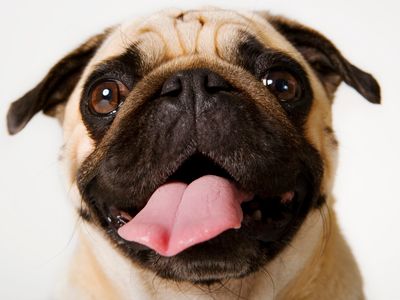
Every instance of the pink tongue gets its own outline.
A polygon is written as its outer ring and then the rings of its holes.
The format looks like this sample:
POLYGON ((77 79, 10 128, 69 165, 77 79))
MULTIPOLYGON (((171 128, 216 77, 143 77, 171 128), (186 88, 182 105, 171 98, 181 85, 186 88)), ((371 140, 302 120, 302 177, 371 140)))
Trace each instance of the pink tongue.
POLYGON ((144 208, 130 221, 118 230, 118 234, 126 240, 140 243, 154 250, 164 256, 173 256, 195 244, 208 240, 231 228, 240 228, 243 215, 240 205, 244 200, 249 200, 251 196, 240 191, 231 182, 224 178, 211 175, 207 175, 196 180, 188 185, 182 182, 171 182, 163 185, 155 191, 144 208))

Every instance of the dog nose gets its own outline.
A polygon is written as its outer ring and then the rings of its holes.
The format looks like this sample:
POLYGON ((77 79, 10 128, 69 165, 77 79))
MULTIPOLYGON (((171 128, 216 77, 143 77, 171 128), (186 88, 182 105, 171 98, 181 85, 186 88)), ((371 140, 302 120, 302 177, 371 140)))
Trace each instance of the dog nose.
POLYGON ((197 69, 193 69, 180 71, 174 74, 165 81, 161 90, 161 96, 173 96, 177 97, 182 96, 198 97, 210 95, 223 91, 228 91, 232 89, 232 86, 218 74, 206 68, 201 68, 197 69))

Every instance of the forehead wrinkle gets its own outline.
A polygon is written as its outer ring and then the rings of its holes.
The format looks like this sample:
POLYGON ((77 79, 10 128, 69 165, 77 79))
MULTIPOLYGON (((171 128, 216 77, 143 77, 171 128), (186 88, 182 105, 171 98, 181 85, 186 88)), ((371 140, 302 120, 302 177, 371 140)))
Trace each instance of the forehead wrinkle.
POLYGON ((244 29, 246 33, 253 33, 249 30, 247 25, 239 22, 232 22, 230 23, 223 23, 219 25, 215 32, 215 44, 216 54, 219 58, 224 59, 234 59, 231 57, 236 51, 237 46, 243 41, 243 35, 242 33, 244 29))
POLYGON ((242 27, 246 26, 245 19, 236 12, 227 10, 214 10, 208 11, 198 11, 191 13, 193 19, 195 17, 201 20, 204 24, 199 36, 197 44, 197 52, 204 53, 213 54, 225 60, 227 55, 223 55, 223 48, 227 47, 228 48, 233 46, 232 43, 236 35, 235 27, 242 27), (227 34, 220 39, 220 31, 224 27, 233 27, 233 29, 229 29, 227 34), (219 43, 219 39, 226 43, 219 43))
POLYGON ((185 54, 181 43, 178 31, 176 27, 176 18, 170 16, 156 15, 156 17, 150 18, 143 24, 139 30, 139 32, 153 32, 157 34, 162 40, 165 46, 166 50, 166 57, 171 58, 185 54))
POLYGON ((197 48, 199 33, 203 26, 200 20, 193 19, 185 20, 176 19, 176 27, 181 45, 185 55, 193 54, 197 52, 197 48))
POLYGON ((221 48, 218 49, 217 38, 220 27, 224 25, 232 25, 244 27, 247 31, 250 25, 246 18, 234 11, 222 10, 217 10, 200 10, 183 12, 166 15, 158 14, 141 23, 136 31, 139 34, 146 32, 152 32, 157 33, 162 40, 166 47, 166 58, 171 59, 181 56, 197 53, 203 53, 213 54, 222 57, 219 53, 221 48))
POLYGON ((112 56, 123 53, 124 49, 135 41, 140 40, 145 43, 140 47, 142 51, 150 64, 156 65, 168 59, 172 59, 180 56, 198 53, 206 53, 215 55, 221 58, 225 58, 222 52, 230 48, 235 40, 235 34, 233 30, 227 32, 232 33, 232 37, 223 38, 227 45, 222 45, 218 43, 219 30, 224 26, 240 27, 260 37, 259 30, 255 30, 252 19, 257 18, 257 14, 243 15, 235 11, 214 9, 209 10, 181 11, 182 10, 164 11, 146 18, 142 18, 136 21, 128 21, 117 27, 100 48, 96 57, 103 59, 107 56, 112 56))

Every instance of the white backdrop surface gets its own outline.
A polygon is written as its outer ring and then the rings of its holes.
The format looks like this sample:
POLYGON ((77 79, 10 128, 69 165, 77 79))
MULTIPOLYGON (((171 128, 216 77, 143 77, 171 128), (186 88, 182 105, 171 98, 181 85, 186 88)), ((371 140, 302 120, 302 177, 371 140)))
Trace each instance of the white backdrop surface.
POLYGON ((400 300, 400 198, 398 194, 400 162, 400 106, 399 87, 400 23, 398 2, 390 0, 372 1, 359 0, 315 1, 308 0, 254 1, 231 0, 227 1, 86 1, 72 0, 61 2, 46 0, 28 1, 14 0, 2 3, 0 14, 0 238, 0 299, 50 299, 51 293, 74 246, 74 223, 67 195, 69 189, 63 185, 62 175, 57 160, 59 149, 62 144, 61 131, 56 121, 41 114, 35 117, 21 133, 14 137, 6 135, 5 114, 10 103, 36 84, 59 58, 88 37, 104 28, 135 16, 170 7, 192 8, 205 5, 254 10, 265 9, 294 18, 321 31, 332 40, 347 58, 357 66, 375 75, 382 87, 383 106, 371 105, 353 90, 343 84, 339 89, 334 109, 334 126, 340 142, 340 156, 335 191, 340 224, 359 262, 365 281, 365 289, 368 299, 400 300))

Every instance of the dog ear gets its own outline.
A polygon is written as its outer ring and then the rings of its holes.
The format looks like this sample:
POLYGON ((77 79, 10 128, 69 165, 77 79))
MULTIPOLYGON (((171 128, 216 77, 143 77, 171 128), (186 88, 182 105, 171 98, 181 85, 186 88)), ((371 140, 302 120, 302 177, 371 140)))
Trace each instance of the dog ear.
POLYGON ((365 98, 369 101, 376 104, 380 104, 380 88, 378 83, 372 75, 363 71, 351 64, 329 40, 321 34, 314 30, 291 20, 278 16, 272 16, 268 14, 263 14, 267 19, 275 28, 281 34, 300 52, 312 67, 323 84, 330 97, 332 97, 339 84, 343 81, 355 89, 365 98))
POLYGON ((106 30, 104 33, 94 36, 78 47, 63 58, 53 66, 41 82, 35 87, 20 98, 11 104, 7 116, 7 124, 9 133, 13 135, 21 131, 35 114, 41 110, 46 114, 52 116, 59 115, 59 110, 60 104, 64 104, 67 100, 72 92, 89 60, 93 57, 96 51, 110 31, 106 30))

